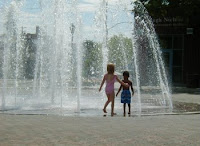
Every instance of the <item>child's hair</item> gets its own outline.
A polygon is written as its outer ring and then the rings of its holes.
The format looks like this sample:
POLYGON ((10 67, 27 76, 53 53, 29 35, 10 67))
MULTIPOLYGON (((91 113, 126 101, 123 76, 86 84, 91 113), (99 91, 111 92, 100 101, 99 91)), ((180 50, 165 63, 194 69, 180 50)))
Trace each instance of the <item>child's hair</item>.
POLYGON ((129 77, 129 72, 128 71, 124 71, 123 74, 123 76, 125 76, 129 77))
POLYGON ((111 63, 107 64, 107 70, 108 74, 113 74, 115 69, 115 65, 111 63))

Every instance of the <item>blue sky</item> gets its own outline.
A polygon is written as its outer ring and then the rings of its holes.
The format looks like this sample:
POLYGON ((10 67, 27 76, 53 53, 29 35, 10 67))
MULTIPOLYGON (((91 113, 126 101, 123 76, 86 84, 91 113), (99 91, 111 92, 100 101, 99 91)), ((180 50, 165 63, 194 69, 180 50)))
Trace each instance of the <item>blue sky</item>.
MULTIPOLYGON (((22 26, 23 24, 25 28, 26 26, 26 31, 31 32, 29 33, 34 33, 36 25, 40 25, 40 21, 39 16, 41 12, 40 2, 46 0, 20 0, 24 2, 24 4, 21 10, 23 13, 24 20, 22 26)), ((77 8, 82 18, 82 22, 84 27, 84 31, 89 31, 93 29, 94 25, 94 19, 98 9, 101 7, 101 2, 102 4, 103 0, 78 0, 77 3, 77 8)), ((124 5, 127 9, 131 9, 130 4, 130 0, 107 0, 109 5, 109 12, 111 12, 108 16, 109 20, 108 21, 108 27, 112 27, 114 25, 119 22, 126 22, 130 21, 127 18, 126 13, 120 13, 115 16, 116 13, 118 13, 118 7, 122 5, 124 5)), ((124 23, 120 24, 122 25, 116 26, 116 29, 112 29, 109 34, 113 34, 118 33, 116 32, 120 30, 125 33, 126 33, 130 32, 130 28, 127 27, 128 24, 124 23)), ((0 0, 0 12, 2 12, 5 7, 9 5, 12 1, 21 1, 19 0, 0 0)), ((0 20, 0 29, 2 28, 2 20, 0 20)), ((62 0, 66 2, 70 2, 72 0, 62 0)), ((4 17, 1 14, 0 18, 4 17)), ((2 30, 0 30, 0 34, 2 33, 2 30)), ((50 3, 51 0, 49 0, 50 3)), ((88 33, 87 33, 85 34, 90 34, 88 33)), ((87 37, 92 37, 90 36, 89 36, 87 37)))

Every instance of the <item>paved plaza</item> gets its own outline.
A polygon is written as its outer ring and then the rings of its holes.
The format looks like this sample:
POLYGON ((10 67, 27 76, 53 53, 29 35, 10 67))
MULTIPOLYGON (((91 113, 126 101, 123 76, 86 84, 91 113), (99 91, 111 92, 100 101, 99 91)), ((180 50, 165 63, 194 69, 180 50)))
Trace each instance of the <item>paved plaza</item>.
MULTIPOLYGON (((0 116, 0 146, 19 145, 93 145, 139 145, 157 146, 164 145, 178 145, 183 146, 194 145, 200 145, 200 125, 199 123, 200 119, 199 110, 194 112, 187 112, 178 114, 164 115, 143 116, 137 117, 138 116, 126 117, 121 116, 109 117, 111 116, 103 117, 83 117, 67 116, 45 115, 13 115, 1 113, 0 116)), ((178 93, 173 95, 173 101, 176 102, 195 103, 200 104, 200 98, 199 94, 178 93)))

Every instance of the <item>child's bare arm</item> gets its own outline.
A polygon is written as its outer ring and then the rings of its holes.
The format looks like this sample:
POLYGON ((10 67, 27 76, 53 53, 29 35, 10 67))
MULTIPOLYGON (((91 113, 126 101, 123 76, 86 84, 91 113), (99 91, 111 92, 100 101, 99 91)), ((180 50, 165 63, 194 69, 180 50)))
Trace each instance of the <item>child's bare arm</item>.
POLYGON ((105 75, 102 81, 100 86, 99 90, 100 92, 105 81, 105 75))
POLYGON ((125 82, 122 82, 117 76, 116 79, 122 86, 129 87, 129 85, 124 83, 125 82))
POLYGON ((134 91, 133 86, 131 81, 131 85, 132 95, 134 95, 134 91))
POLYGON ((121 85, 116 95, 117 97, 118 95, 118 94, 122 88, 122 85, 121 85))

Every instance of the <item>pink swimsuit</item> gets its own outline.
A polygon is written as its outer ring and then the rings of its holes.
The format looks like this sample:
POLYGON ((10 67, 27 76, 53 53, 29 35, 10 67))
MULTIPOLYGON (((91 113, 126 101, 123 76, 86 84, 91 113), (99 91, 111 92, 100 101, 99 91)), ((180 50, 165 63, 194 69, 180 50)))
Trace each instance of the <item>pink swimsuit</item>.
POLYGON ((105 90, 106 94, 110 94, 114 92, 114 84, 116 80, 116 76, 115 74, 112 80, 108 80, 107 78, 109 77, 107 77, 108 75, 107 73, 105 77, 106 81, 106 86, 105 90))

